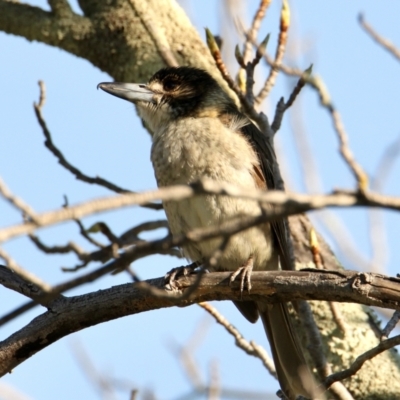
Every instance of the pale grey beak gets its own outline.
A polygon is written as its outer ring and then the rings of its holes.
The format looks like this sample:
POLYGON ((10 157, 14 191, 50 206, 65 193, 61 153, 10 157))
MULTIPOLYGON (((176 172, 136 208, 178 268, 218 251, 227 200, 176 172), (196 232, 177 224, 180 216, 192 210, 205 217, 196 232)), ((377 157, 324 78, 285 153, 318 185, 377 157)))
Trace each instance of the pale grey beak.
POLYGON ((154 94, 145 84, 121 83, 115 82, 110 83, 102 83, 98 84, 97 88, 100 88, 106 92, 110 94, 120 98, 134 103, 139 101, 150 102, 154 102, 153 98, 154 94))

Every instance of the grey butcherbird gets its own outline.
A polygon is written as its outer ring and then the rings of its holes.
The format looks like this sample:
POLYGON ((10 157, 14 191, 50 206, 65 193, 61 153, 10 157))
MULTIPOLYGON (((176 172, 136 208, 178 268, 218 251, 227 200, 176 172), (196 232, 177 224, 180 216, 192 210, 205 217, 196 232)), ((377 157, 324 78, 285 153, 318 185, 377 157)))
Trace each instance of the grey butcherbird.
MULTIPOLYGON (((217 182, 233 184, 243 189, 277 189, 277 182, 273 171, 275 154, 272 148, 263 138, 257 127, 244 115, 239 112, 234 102, 206 71, 190 67, 160 69, 146 84, 116 83, 101 83, 97 86, 111 94, 136 104, 139 114, 152 134, 152 143, 151 157, 158 185, 163 186, 192 183, 202 178, 212 179, 217 182)), ((286 304, 282 303, 270 305, 262 302, 242 301, 234 304, 249 321, 254 323, 260 315, 270 343, 279 381, 283 392, 291 400, 300 395, 311 397, 308 389, 312 384, 312 377, 306 365, 299 341, 291 324, 286 304)), ((280 220, 250 228, 232 236, 218 261, 217 271, 236 271, 241 267, 243 276, 250 274, 252 269, 267 270, 293 269, 288 249, 288 236, 285 220, 280 220)), ((238 216, 259 216, 263 211, 258 202, 224 196, 204 195, 176 202, 163 202, 172 234, 177 235, 202 227, 215 226, 238 216)), ((185 256, 193 261, 207 259, 220 247, 222 240, 218 238, 196 243, 186 244, 183 249, 185 256)))

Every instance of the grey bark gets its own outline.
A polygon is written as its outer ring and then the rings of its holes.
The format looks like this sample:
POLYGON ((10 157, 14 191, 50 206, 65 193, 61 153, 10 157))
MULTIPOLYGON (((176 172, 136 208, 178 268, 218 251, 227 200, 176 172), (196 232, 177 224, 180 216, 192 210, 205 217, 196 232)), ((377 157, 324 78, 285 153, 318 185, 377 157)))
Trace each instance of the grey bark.
MULTIPOLYGON (((164 277, 134 284, 130 283, 116 286, 112 288, 78 296, 68 297, 57 295, 52 298, 34 285, 24 280, 4 267, 0 267, 0 283, 13 290, 37 301, 42 300, 48 311, 37 317, 27 325, 0 343, 0 377, 33 355, 66 335, 94 325, 125 316, 173 306, 188 306, 198 302, 216 300, 261 300, 272 303, 291 300, 324 300, 342 302, 353 302, 390 308, 400 310, 400 280, 381 276, 377 274, 369 274, 343 270, 333 271, 318 270, 253 272, 251 293, 240 293, 240 282, 230 283, 230 272, 204 274, 199 281, 196 275, 183 276, 178 279, 173 292, 165 287, 164 277), (193 292, 187 293, 195 287, 193 292)), ((345 339, 346 347, 352 348, 347 342, 361 329, 357 326, 345 339)), ((319 302, 318 309, 322 309, 323 313, 319 312, 320 317, 326 318, 326 308, 319 302)), ((340 336, 330 347, 334 354, 340 352, 336 347, 340 336)), ((359 304, 352 304, 349 312, 355 311, 359 304)), ((370 347, 376 346, 369 338, 370 347)), ((336 330, 329 321, 330 330, 336 330)), ((364 336, 372 335, 361 330, 364 336)), ((388 352, 389 357, 393 357, 394 352, 388 352)), ((356 316, 358 322, 364 318, 356 316)))

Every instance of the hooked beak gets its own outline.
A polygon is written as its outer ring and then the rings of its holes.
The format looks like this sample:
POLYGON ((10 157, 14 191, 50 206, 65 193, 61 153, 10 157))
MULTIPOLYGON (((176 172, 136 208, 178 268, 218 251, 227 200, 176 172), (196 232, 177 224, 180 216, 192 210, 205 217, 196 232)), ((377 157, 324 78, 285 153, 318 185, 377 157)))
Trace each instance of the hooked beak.
POLYGON ((110 94, 120 98, 131 102, 135 102, 142 101, 151 103, 155 102, 154 97, 153 99, 154 93, 144 84, 122 83, 115 82, 111 83, 102 83, 98 84, 97 88, 100 88, 106 92, 110 94))

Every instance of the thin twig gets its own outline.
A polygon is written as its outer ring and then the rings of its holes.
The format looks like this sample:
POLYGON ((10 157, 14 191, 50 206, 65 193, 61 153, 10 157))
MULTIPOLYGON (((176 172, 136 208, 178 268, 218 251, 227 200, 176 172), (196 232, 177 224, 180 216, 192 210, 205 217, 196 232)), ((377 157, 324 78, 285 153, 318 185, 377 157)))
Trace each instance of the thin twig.
POLYGON ((147 221, 136 226, 132 228, 122 234, 119 239, 123 245, 128 245, 133 244, 138 241, 142 240, 139 236, 140 233, 149 231, 153 231, 158 229, 165 228, 169 231, 169 226, 167 220, 156 220, 152 221, 147 221))
POLYGON ((247 34, 248 38, 245 42, 243 48, 243 55, 244 63, 248 63, 250 58, 252 47, 252 43, 256 41, 257 35, 260 28, 261 23, 265 16, 266 11, 270 4, 272 0, 261 0, 258 8, 255 14, 250 28, 247 34))
POLYGON ((391 54, 398 60, 400 60, 400 49, 399 49, 392 43, 387 39, 378 34, 372 27, 372 26, 367 23, 364 18, 364 16, 361 12, 358 17, 358 20, 361 26, 370 36, 370 37, 386 50, 391 54))
POLYGON ((305 85, 307 80, 311 74, 312 69, 312 65, 307 69, 305 70, 292 91, 286 103, 282 97, 277 104, 274 119, 271 128, 274 134, 280 129, 281 124, 284 113, 291 107, 299 94, 305 85))
POLYGON ((26 203, 21 199, 14 195, 11 191, 7 186, 4 181, 0 178, 0 195, 18 210, 22 212, 22 213, 25 217, 30 219, 32 222, 36 222, 36 212, 26 203))
POLYGON ((106 246, 100 242, 92 238, 88 233, 81 221, 77 218, 74 219, 74 220, 78 226, 80 231, 80 233, 88 242, 101 249, 104 249, 106 246))
MULTIPOLYGON (((254 73, 255 67, 259 62, 261 58, 261 54, 257 49, 256 55, 252 62, 250 62, 250 58, 252 47, 252 42, 256 40, 260 25, 271 2, 271 0, 261 0, 258 8, 255 14, 250 28, 247 33, 248 37, 245 42, 243 47, 243 51, 242 62, 239 62, 240 68, 238 75, 238 77, 243 77, 246 71, 246 97, 250 104, 254 105, 254 96, 253 92, 254 78, 254 73)), ((239 48, 237 48, 237 55, 239 52, 239 48)))
MULTIPOLYGON (((119 257, 118 250, 121 249, 125 249, 129 247, 145 241, 138 236, 141 232, 153 230, 161 228, 168 228, 168 224, 166 220, 159 220, 157 221, 149 221, 132 228, 125 232, 119 237, 117 237, 117 243, 113 243, 107 246, 102 246, 101 248, 90 253, 86 253, 82 263, 72 267, 64 267, 61 269, 65 272, 75 272, 87 266, 91 262, 100 262, 104 263, 109 261, 110 259, 119 257)), ((168 255, 179 258, 183 258, 182 252, 176 248, 170 248, 168 249, 161 249, 155 253, 159 254, 168 255)), ((122 272, 120 271, 114 271, 113 273, 122 272)))
POLYGON ((223 316, 212 306, 205 302, 203 302, 198 305, 206 310, 209 314, 213 316, 216 321, 225 328, 230 335, 234 337, 236 346, 237 346, 246 352, 246 354, 253 356, 260 359, 264 365, 271 375, 277 378, 276 371, 272 360, 261 346, 253 342, 249 342, 245 340, 239 331, 223 316))
MULTIPOLYGON (((106 223, 99 221, 101 222, 97 222, 91 226, 91 227, 86 230, 87 233, 101 233, 112 243, 120 244, 120 240, 119 240, 118 236, 115 235, 106 223)), ((106 246, 102 246, 103 248, 106 246)))
MULTIPOLYGON (((380 272, 385 273, 386 270, 385 265, 387 261, 388 251, 388 240, 382 210, 369 210, 368 214, 369 224, 369 236, 371 247, 371 258, 367 270, 374 272, 380 272)), ((385 184, 396 160, 397 160, 400 152, 400 136, 387 145, 380 158, 374 175, 371 180, 371 190, 378 192, 383 192, 385 184)))
POLYGON ((44 292, 48 292, 52 290, 51 286, 38 277, 32 273, 26 270, 22 267, 18 265, 16 261, 12 259, 12 257, 0 246, 0 256, 6 263, 9 269, 11 270, 20 277, 30 283, 34 284, 44 292))
MULTIPOLYGON (((303 181, 307 192, 310 193, 317 193, 322 191, 323 186, 321 182, 321 178, 318 172, 319 170, 315 162, 314 153, 311 148, 309 142, 304 126, 301 109, 301 102, 297 102, 296 107, 292 113, 290 121, 293 133, 293 137, 301 163, 303 181)), ((350 264, 359 266, 360 270, 369 270, 370 263, 367 259, 357 248, 352 237, 347 228, 340 218, 333 212, 327 209, 309 216, 322 225, 335 242, 339 252, 343 254, 349 260, 350 264)), ((374 187, 371 183, 371 189, 375 191, 380 192, 374 187)))
MULTIPOLYGON (((353 173, 357 181, 358 189, 361 193, 365 193, 368 187, 368 176, 356 160, 348 145, 348 137, 347 135, 339 113, 333 105, 326 87, 321 78, 315 76, 303 77, 305 82, 311 87, 316 90, 319 96, 321 105, 329 112, 336 133, 339 140, 340 149, 339 150, 342 157, 353 173)), ((280 70, 289 75, 302 77, 304 76, 304 72, 298 69, 288 67, 276 62, 270 58, 266 52, 264 52, 264 58, 271 67, 280 70)), ((252 44, 257 46, 257 42, 252 44)), ((281 125, 278 118, 279 125, 281 125)))
POLYGON ((348 136, 345 131, 339 112, 331 105, 328 109, 332 117, 333 124, 339 140, 340 148, 339 147, 340 153, 347 164, 350 168, 357 181, 358 188, 363 194, 368 188, 368 176, 361 166, 356 160, 349 146, 348 136))
POLYGON ((387 340, 390 334, 396 326, 400 319, 400 311, 398 311, 396 310, 393 314, 391 318, 388 322, 384 329, 382 330, 381 339, 382 340, 387 340))
MULTIPOLYGON (((100 177, 90 177, 81 172, 78 168, 69 163, 63 154, 55 145, 52 140, 51 134, 49 130, 42 114, 42 109, 45 102, 45 87, 43 81, 39 81, 40 93, 40 98, 38 103, 34 103, 34 109, 39 124, 45 137, 45 145, 53 154, 61 165, 73 174, 74 174, 77 179, 87 183, 100 185, 117 193, 132 193, 132 191, 122 188, 100 177)), ((147 204, 142 206, 144 207, 156 210, 162 209, 162 206, 158 204, 147 204)))
POLYGON ((190 383, 195 389, 197 391, 204 391, 206 387, 197 364, 194 359, 194 355, 196 350, 204 339, 204 337, 208 329, 210 319, 207 318, 200 321, 194 330, 193 335, 189 339, 186 344, 183 345, 178 342, 177 343, 173 342, 170 347, 178 357, 182 365, 182 367, 190 383))
MULTIPOLYGON (((388 247, 388 241, 384 218, 382 210, 369 210, 368 214, 369 220, 369 234, 371 249, 371 255, 370 262, 366 270, 377 272, 385 273, 386 270, 385 265, 387 261, 388 247)), ((378 192, 383 192, 385 184, 387 180, 395 162, 398 158, 400 151, 400 135, 393 142, 388 144, 381 155, 375 174, 371 179, 371 190, 378 192)))
POLYGON ((278 206, 272 213, 258 217, 240 218, 235 219, 236 222, 229 221, 226 226, 231 226, 239 221, 242 225, 246 221, 253 223, 269 222, 287 216, 328 207, 341 207, 362 206, 377 207, 400 211, 400 197, 386 196, 371 192, 361 194, 357 191, 337 190, 327 195, 310 195, 291 193, 286 193, 280 190, 270 190, 266 192, 259 190, 244 190, 229 184, 220 184, 213 181, 204 180, 190 186, 180 185, 165 187, 150 192, 126 194, 113 197, 101 198, 69 207, 43 213, 37 215, 37 224, 27 222, 0 229, 0 242, 22 235, 30 233, 44 226, 50 226, 65 221, 81 218, 85 216, 109 210, 147 203, 154 200, 173 201, 178 201, 202 194, 224 195, 252 200, 278 206))
MULTIPOLYGON (((288 35, 288 31, 290 24, 290 12, 289 5, 287 0, 283 0, 280 21, 280 29, 278 39, 278 43, 275 56, 274 65, 271 69, 269 74, 265 82, 263 87, 255 99, 256 106, 261 104, 262 102, 269 94, 276 81, 279 70, 280 69, 275 66, 279 66, 282 62, 285 53, 288 35)), ((251 38, 248 39, 252 42, 251 38)))
POLYGON ((50 303, 48 302, 54 299, 51 293, 51 289, 48 291, 41 288, 30 281, 19 275, 13 270, 8 267, 0 265, 0 284, 6 288, 14 291, 33 300, 34 302, 42 305, 46 307, 50 303))
POLYGON ((220 400, 221 390, 220 373, 219 375, 218 365, 216 361, 212 361, 210 367, 210 382, 208 386, 208 396, 207 400, 220 400))
POLYGON ((13 320, 26 312, 30 310, 38 305, 37 303, 33 301, 28 301, 30 302, 26 302, 20 306, 9 312, 0 317, 0 327, 13 320))
POLYGON ((334 302, 328 302, 329 306, 332 313, 333 318, 338 327, 343 333, 346 336, 349 330, 349 327, 344 318, 340 308, 341 307, 340 303, 334 302))
POLYGON ((396 346, 400 344, 400 335, 399 335, 392 338, 385 340, 380 343, 375 347, 359 356, 352 364, 348 369, 335 373, 327 377, 324 382, 325 386, 328 388, 335 382, 341 381, 350 377, 356 374, 361 368, 366 361, 370 360, 378 355, 383 352, 396 346))
POLYGON ((115 400, 114 392, 119 391, 132 391, 132 389, 135 385, 129 381, 120 379, 116 379, 112 377, 111 373, 100 372, 96 363, 91 359, 82 345, 75 339, 75 340, 72 346, 72 352, 86 379, 84 380, 91 382, 95 389, 100 392, 102 398, 110 400, 115 400))
POLYGON ((269 123, 267 117, 261 113, 257 113, 253 106, 247 99, 239 87, 230 75, 225 64, 222 59, 220 51, 214 37, 210 31, 206 28, 207 43, 208 47, 223 78, 227 83, 229 87, 233 90, 238 97, 244 112, 248 115, 249 118, 256 122, 260 130, 269 137, 273 137, 269 123))
POLYGON ((64 254, 72 252, 75 253, 80 260, 86 260, 89 253, 85 252, 79 245, 72 241, 64 245, 49 246, 42 242, 39 237, 31 233, 28 235, 30 239, 37 247, 40 250, 47 254, 64 254))

